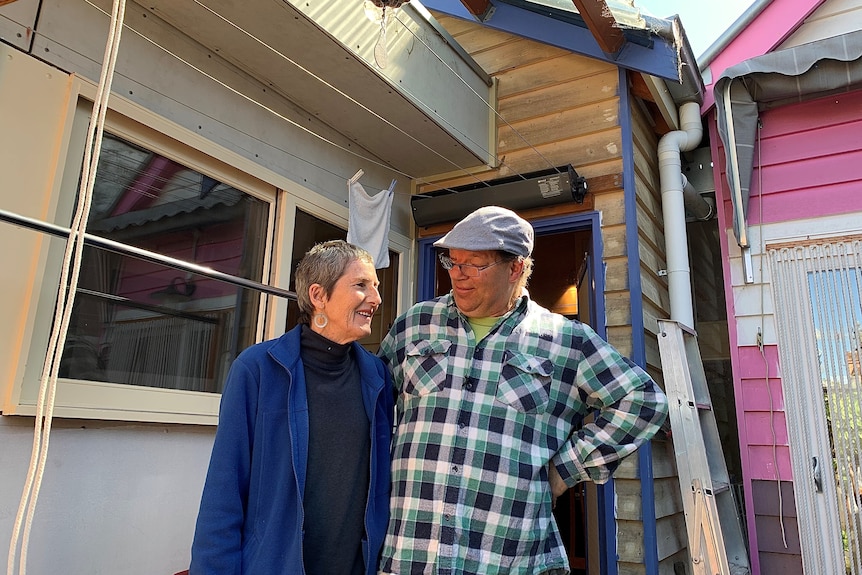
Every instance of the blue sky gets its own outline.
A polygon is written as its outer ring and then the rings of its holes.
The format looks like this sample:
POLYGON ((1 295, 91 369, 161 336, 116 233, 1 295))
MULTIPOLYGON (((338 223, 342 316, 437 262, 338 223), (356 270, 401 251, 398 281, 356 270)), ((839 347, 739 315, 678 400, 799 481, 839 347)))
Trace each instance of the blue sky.
POLYGON ((726 29, 730 27, 743 12, 752 4, 754 0, 724 0, 720 2, 701 2, 689 0, 635 0, 635 5, 645 13, 657 17, 665 18, 674 14, 679 15, 695 56, 699 58, 726 29))

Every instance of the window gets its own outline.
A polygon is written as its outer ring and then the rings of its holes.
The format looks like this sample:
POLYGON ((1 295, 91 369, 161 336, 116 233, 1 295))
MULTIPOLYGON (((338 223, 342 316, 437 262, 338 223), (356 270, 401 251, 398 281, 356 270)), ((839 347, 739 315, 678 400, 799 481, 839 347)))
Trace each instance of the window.
MULTIPOLYGON (((56 416, 148 421, 216 423, 219 399, 230 364, 243 349, 264 338, 267 297, 260 291, 187 271, 168 262, 158 263, 89 245, 84 250, 76 298, 61 364, 55 412, 56 416)), ((276 188, 142 123, 112 112, 106 125, 87 228, 88 234, 255 282, 267 283, 273 248, 276 188)), ((45 245, 33 284, 35 293, 28 325, 30 339, 22 344, 21 375, 3 406, 4 413, 34 413, 57 294, 64 239, 43 239, 45 245)), ((63 181, 57 192, 55 221, 68 227, 77 190, 90 104, 82 100, 75 113, 63 181)), ((196 140, 196 146, 206 148, 210 144, 196 140)))
MULTIPOLYGON (((238 352, 255 342, 260 297, 251 290, 94 247, 86 247, 72 319, 60 368, 60 377, 191 391, 221 393, 228 366, 238 352)), ((262 279, 269 204, 166 157, 107 133, 103 140, 87 231, 102 237, 248 279, 262 279)))

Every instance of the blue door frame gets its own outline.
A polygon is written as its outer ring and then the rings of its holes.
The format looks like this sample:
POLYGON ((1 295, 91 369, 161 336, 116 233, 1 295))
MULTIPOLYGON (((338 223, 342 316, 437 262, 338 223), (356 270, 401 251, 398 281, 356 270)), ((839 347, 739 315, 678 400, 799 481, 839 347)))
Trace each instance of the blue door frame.
MULTIPOLYGON (((593 328, 602 338, 606 338, 604 290, 604 270, 599 213, 595 211, 541 219, 531 222, 537 236, 562 232, 583 231, 588 230, 592 232, 589 259, 589 277, 591 313, 593 328)), ((597 502, 599 511, 598 524, 599 528, 600 572, 609 575, 615 575, 617 571, 617 559, 614 511, 614 484, 612 479, 603 485, 597 485, 597 502)), ((418 240, 418 284, 417 295, 420 302, 434 297, 436 265, 436 251, 432 244, 442 235, 425 238, 418 240)))

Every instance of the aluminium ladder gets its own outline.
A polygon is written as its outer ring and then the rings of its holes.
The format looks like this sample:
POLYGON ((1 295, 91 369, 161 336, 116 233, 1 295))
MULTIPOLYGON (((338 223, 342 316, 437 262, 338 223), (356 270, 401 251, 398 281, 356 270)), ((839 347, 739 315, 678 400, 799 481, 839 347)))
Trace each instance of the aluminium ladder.
POLYGON ((658 340, 666 392, 669 402, 669 417, 688 536, 688 544, 694 575, 750 575, 750 566, 738 512, 731 487, 695 333, 675 321, 659 320, 658 340))

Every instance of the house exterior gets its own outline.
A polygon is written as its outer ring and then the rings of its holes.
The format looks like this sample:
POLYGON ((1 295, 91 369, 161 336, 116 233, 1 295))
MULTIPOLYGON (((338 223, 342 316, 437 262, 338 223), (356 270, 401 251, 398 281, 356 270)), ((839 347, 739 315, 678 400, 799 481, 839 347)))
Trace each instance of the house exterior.
POLYGON ((862 75, 862 3, 852 0, 755 2, 754 6, 722 43, 700 60, 708 88, 703 114, 710 135, 728 325, 747 530, 753 573, 860 573, 860 445, 858 405, 860 401, 859 342, 860 314, 859 289, 862 161, 862 75))
MULTIPOLYGON (((284 333, 295 313, 288 292, 293 266, 314 242, 346 235, 349 217, 348 180, 361 169, 364 188, 379 193, 396 180, 389 235, 390 267, 379 270, 385 304, 367 344, 373 350, 391 320, 412 302, 446 289, 430 244, 461 216, 456 211, 420 225, 418 202, 457 192, 465 202, 486 187, 487 203, 507 203, 510 179, 565 185, 571 200, 548 194, 517 210, 537 227, 537 263, 530 293, 546 306, 589 323, 661 382, 657 321, 670 314, 658 155, 659 138, 681 128, 677 106, 704 98, 679 21, 642 21, 631 4, 611 16, 582 1, 582 14, 499 3, 490 16, 479 2, 402 5, 381 35, 380 13, 343 0, 317 4, 263 0, 249 7, 226 1, 178 3, 169 0, 127 5, 101 145, 75 298, 59 366, 55 398, 42 381, 65 257, 64 249, 86 169, 86 140, 111 21, 111 3, 103 0, 17 0, 0 7, 0 174, 0 240, 14 249, 4 256, 0 384, 0 440, 4 444, 0 496, 0 538, 9 541, 19 528, 20 495, 38 460, 33 436, 48 446, 35 513, 26 530, 30 571, 169 573, 184 569, 216 423, 220 386, 232 358, 249 344, 284 333), (608 26, 601 18, 630 18, 634 24, 608 26)), ((611 484, 574 490, 560 512, 575 573, 673 574, 689 565, 685 527, 671 441, 662 436, 624 462, 611 484)))

